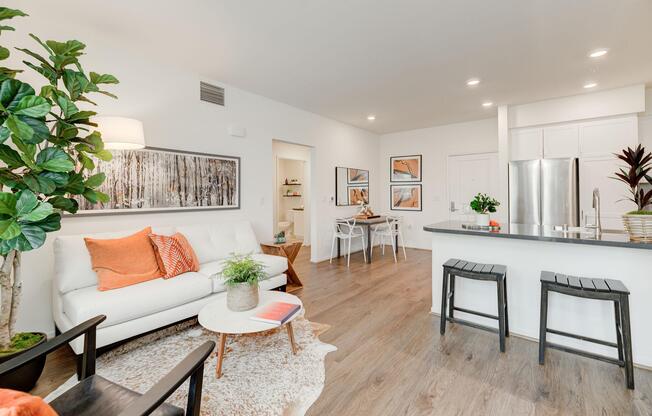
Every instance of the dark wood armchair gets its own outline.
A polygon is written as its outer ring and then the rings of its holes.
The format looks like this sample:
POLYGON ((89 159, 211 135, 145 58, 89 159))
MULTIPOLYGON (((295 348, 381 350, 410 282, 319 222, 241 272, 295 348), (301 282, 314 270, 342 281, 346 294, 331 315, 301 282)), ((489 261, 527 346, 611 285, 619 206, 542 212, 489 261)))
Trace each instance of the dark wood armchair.
POLYGON ((143 395, 116 384, 100 376, 95 374, 96 348, 96 327, 107 318, 103 315, 88 320, 72 329, 21 355, 0 365, 0 375, 11 371, 48 354, 81 335, 85 335, 79 383, 49 403, 60 416, 74 415, 79 416, 87 415, 98 416, 138 416, 145 415, 168 416, 199 416, 200 408, 204 362, 215 347, 215 343, 210 340, 194 350, 173 369, 143 395), (163 402, 188 378, 190 378, 187 406, 185 410, 163 402))

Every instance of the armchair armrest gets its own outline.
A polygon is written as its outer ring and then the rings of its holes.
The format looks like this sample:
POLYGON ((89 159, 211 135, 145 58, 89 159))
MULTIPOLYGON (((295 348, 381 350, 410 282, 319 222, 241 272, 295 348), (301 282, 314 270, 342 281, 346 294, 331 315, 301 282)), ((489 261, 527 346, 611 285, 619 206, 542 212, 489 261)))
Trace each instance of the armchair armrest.
POLYGON ((95 373, 95 345, 96 327, 107 318, 105 315, 100 315, 84 322, 56 337, 0 365, 0 376, 18 368, 57 349, 63 345, 82 335, 86 335, 85 339, 82 368, 82 378, 85 378, 95 373))
POLYGON ((215 342, 211 341, 207 341, 192 352, 164 377, 160 380, 142 396, 132 403, 128 410, 122 411, 119 416, 139 416, 148 415, 159 407, 188 377, 191 377, 188 395, 188 400, 186 412, 186 416, 199 416, 203 375, 204 362, 208 357, 215 347, 215 342))

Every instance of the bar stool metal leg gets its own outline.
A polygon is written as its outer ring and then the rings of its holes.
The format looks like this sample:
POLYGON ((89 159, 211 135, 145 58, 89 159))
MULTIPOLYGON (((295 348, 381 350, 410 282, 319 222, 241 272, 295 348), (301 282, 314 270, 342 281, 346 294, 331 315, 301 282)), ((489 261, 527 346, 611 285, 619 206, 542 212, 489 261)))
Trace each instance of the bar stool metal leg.
POLYGON ((449 289, 448 312, 448 317, 450 318, 454 318, 454 310, 455 306, 454 302, 455 298, 455 282, 456 282, 454 273, 449 273, 449 289))
POLYGON ((507 281, 506 274, 503 280, 503 288, 504 294, 505 308, 504 306, 505 312, 505 336, 509 338, 509 320, 508 305, 509 303, 507 295, 507 286, 506 279, 507 281))
POLYGON ((498 306, 499 327, 499 331, 500 351, 505 353, 505 310, 504 285, 504 279, 498 279, 497 282, 498 306))
POLYGON ((634 389, 634 376, 633 363, 631 339, 631 331, 629 307, 628 299, 628 295, 621 295, 620 305, 621 307, 621 315, 623 335, 623 341, 625 365, 625 372, 627 383, 627 387, 630 389, 634 389))
POLYGON ((542 284, 541 287, 540 314, 540 322, 539 345, 539 364, 543 366, 545 359, 546 340, 547 328, 547 319, 548 297, 548 289, 546 284, 542 284))
POLYGON ((615 322, 616 328, 617 343, 618 357, 619 361, 623 361, 623 364, 619 365, 624 368, 624 360, 623 347, 622 336, 623 332, 621 315, 620 310, 620 301, 614 301, 615 322))
POLYGON ((443 335, 445 334, 446 324, 446 310, 448 295, 448 282, 449 270, 445 267, 443 272, 442 287, 442 296, 441 305, 440 328, 440 334, 443 335))

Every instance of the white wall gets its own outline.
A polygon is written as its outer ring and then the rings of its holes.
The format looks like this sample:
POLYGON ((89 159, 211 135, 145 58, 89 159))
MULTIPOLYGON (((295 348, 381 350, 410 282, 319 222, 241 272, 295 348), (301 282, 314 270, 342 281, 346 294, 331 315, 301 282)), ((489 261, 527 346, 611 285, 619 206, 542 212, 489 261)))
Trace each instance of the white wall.
POLYGON ((382 211, 388 211, 390 207, 389 184, 389 160, 391 156, 421 154, 423 167, 422 194, 423 192, 422 212, 398 211, 391 211, 403 217, 405 222, 404 237, 407 246, 425 249, 431 249, 431 235, 423 230, 423 226, 448 219, 447 176, 447 158, 451 155, 496 152, 498 148, 498 127, 496 118, 477 121, 453 124, 429 128, 389 134, 381 136, 380 155, 381 199, 380 206, 382 211))
POLYGON ((640 142, 648 151, 652 151, 652 88, 648 88, 646 91, 646 112, 639 114, 639 138, 640 142))
MULTIPOLYGON (((130 53, 127 45, 119 43, 119 37, 101 36, 92 28, 73 25, 40 13, 33 1, 30 15, 16 24, 17 32, 3 35, 3 46, 35 45, 26 35, 32 30, 47 39, 66 39, 73 36, 87 43, 89 53, 83 60, 85 69, 115 74, 122 83, 112 90, 119 96, 119 100, 97 98, 102 114, 133 117, 144 121, 147 145, 159 147, 242 157, 241 210, 86 217, 78 216, 63 219, 61 234, 75 234, 141 227, 148 225, 185 224, 227 221, 234 218, 246 218, 251 220, 259 240, 272 238, 273 222, 273 186, 270 178, 273 174, 272 138, 279 138, 313 147, 314 196, 313 215, 319 218, 312 246, 315 258, 326 259, 330 253, 331 221, 338 216, 345 215, 349 211, 334 206, 334 166, 339 165, 354 166, 370 170, 372 204, 379 205, 378 150, 378 136, 374 134, 226 85, 226 108, 199 101, 199 80, 220 83, 184 70, 184 62, 175 62, 171 57, 148 57, 146 52, 130 53), (227 127, 233 124, 246 127, 246 138, 234 138, 227 135, 227 127)), ((18 322, 18 330, 40 330, 53 333, 50 293, 53 265, 52 245, 55 235, 49 234, 46 244, 41 249, 24 255, 24 296, 18 322)), ((12 51, 16 58, 22 57, 18 51, 12 51)), ((27 7, 17 2, 16 7, 27 7)))

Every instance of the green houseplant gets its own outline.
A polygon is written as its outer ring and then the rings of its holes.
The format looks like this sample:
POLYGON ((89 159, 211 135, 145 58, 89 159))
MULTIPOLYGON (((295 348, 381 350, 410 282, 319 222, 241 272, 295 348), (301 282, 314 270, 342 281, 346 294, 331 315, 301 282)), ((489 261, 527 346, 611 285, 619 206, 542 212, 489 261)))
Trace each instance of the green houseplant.
POLYGON ((227 288, 227 306, 230 310, 237 311, 245 311, 255 308, 258 304, 259 299, 258 282, 266 278, 263 264, 255 260, 249 255, 240 255, 234 254, 225 261, 224 267, 221 273, 225 280, 224 282, 227 288))
MULTIPOLYGON (((0 254, 3 258, 0 274, 0 357, 11 357, 38 342, 44 335, 15 334, 14 328, 21 297, 22 280, 21 269, 21 253, 39 248, 44 244, 48 232, 59 230, 62 212, 76 213, 78 205, 76 198, 82 197, 93 203, 108 200, 107 196, 95 190, 105 179, 103 174, 90 175, 95 158, 108 161, 112 155, 105 149, 100 133, 93 129, 98 126, 91 121, 96 112, 80 109, 81 105, 96 104, 88 97, 94 93, 116 97, 100 88, 100 84, 115 84, 119 81, 112 75, 84 71, 79 59, 84 53, 85 45, 75 39, 63 42, 51 40, 43 41, 34 34, 29 35, 41 49, 41 53, 22 48, 15 48, 26 55, 25 66, 43 76, 45 81, 37 93, 34 87, 17 79, 23 70, 0 67, 0 173, 0 183, 4 186, 0 195, 0 254)), ((0 21, 28 15, 19 10, 0 7, 0 21)), ((10 49, 0 46, 0 60, 6 60, 10 54, 10 49)), ((1 25, 0 31, 14 30, 11 26, 1 25)))
POLYGON ((491 197, 486 194, 478 193, 470 203, 470 206, 473 211, 477 213, 476 218, 477 225, 484 226, 488 226, 490 218, 489 217, 489 213, 495 213, 497 207, 501 204, 497 200, 491 197))
POLYGON ((624 183, 628 186, 629 196, 625 198, 636 205, 636 210, 627 213, 623 215, 623 222, 630 236, 630 239, 635 241, 652 242, 652 211, 646 209, 652 201, 652 176, 649 175, 652 170, 652 153, 646 151, 644 147, 639 144, 635 149, 629 148, 623 150, 615 156, 626 164, 615 173, 615 179, 624 183))

